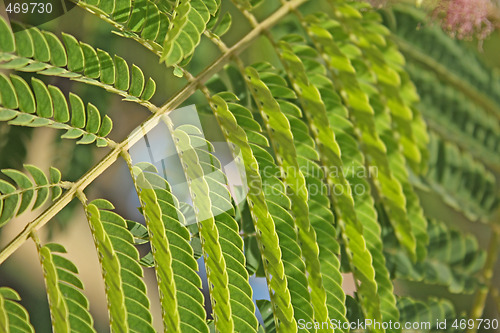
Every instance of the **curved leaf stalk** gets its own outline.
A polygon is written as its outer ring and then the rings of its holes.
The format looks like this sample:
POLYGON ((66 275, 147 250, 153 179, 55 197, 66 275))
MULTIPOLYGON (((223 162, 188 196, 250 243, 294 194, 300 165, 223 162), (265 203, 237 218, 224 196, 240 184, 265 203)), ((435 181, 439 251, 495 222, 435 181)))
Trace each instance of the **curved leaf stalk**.
POLYGON ((470 312, 469 318, 474 320, 474 328, 466 330, 469 333, 474 333, 478 331, 477 320, 482 317, 487 297, 492 288, 492 281, 494 268, 500 247, 500 229, 497 224, 493 228, 488 247, 486 261, 482 271, 482 279, 486 286, 479 289, 475 297, 473 305, 470 312))
POLYGON ((392 217, 390 220, 394 225, 397 238, 412 257, 416 259, 416 243, 412 228, 406 214, 406 202, 401 185, 392 173, 387 156, 387 151, 375 128, 374 112, 367 95, 362 89, 356 76, 356 72, 352 66, 350 60, 339 48, 330 32, 322 26, 319 18, 310 16, 303 23, 306 30, 327 63, 330 74, 342 85, 341 94, 348 106, 349 112, 357 131, 363 152, 370 157, 367 161, 372 168, 376 168, 375 179, 374 183, 392 217))
POLYGON ((0 264, 14 252, 18 248, 23 244, 33 230, 37 230, 47 223, 72 200, 77 192, 83 190, 116 161, 122 150, 130 145, 132 145, 142 139, 143 135, 153 129, 160 120, 161 116, 173 110, 177 107, 196 91, 199 84, 205 82, 221 69, 235 55, 240 53, 254 41, 265 30, 273 26, 293 9, 303 4, 306 0, 294 0, 277 10, 234 45, 197 76, 195 81, 188 84, 161 107, 157 109, 151 117, 131 132, 127 139, 118 144, 96 165, 81 178, 57 201, 48 209, 25 227, 0 253, 0 264))

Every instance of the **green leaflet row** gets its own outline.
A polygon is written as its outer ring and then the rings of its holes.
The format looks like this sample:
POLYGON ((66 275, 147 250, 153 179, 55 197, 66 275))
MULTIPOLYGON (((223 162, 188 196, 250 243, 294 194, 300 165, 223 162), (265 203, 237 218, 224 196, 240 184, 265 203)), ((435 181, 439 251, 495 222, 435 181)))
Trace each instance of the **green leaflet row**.
POLYGON ((114 0, 110 1, 90 0, 85 0, 79 5, 86 9, 89 9, 102 15, 127 29, 132 34, 143 38, 153 43, 155 48, 159 48, 165 38, 170 23, 169 16, 174 1, 164 1, 157 3, 156 1, 144 0, 135 1, 127 0, 114 0))
POLYGON ((202 36, 205 31, 210 20, 219 10, 220 1, 212 0, 207 1, 197 0, 181 0, 173 10, 171 22, 163 44, 163 48, 160 60, 165 62, 167 66, 173 66, 190 59, 196 48, 200 42, 202 36))
POLYGON ((15 169, 4 169, 0 171, 12 180, 10 183, 0 178, 0 227, 6 224, 10 219, 23 213, 28 209, 34 210, 44 205, 48 200, 53 201, 59 198, 62 192, 62 188, 66 186, 65 182, 61 182, 61 172, 57 169, 51 166, 49 177, 38 168, 32 165, 23 165, 31 177, 15 169))
POLYGON ((62 40, 51 32, 41 31, 35 27, 26 27, 14 22, 12 27, 17 31, 14 35, 5 21, 2 17, 0 21, 1 44, 0 49, 0 68, 13 69, 20 71, 31 72, 51 76, 59 76, 101 87, 107 90, 122 96, 127 100, 145 104, 154 95, 156 88, 156 83, 150 78, 146 80, 142 71, 134 64, 131 68, 124 59, 118 56, 112 57, 105 51, 94 48, 90 45, 79 41, 71 35, 62 33, 62 40))
POLYGON ((369 99, 368 93, 364 91, 367 87, 361 84, 357 72, 353 66, 354 60, 350 60, 348 56, 355 57, 355 54, 349 53, 344 54, 342 50, 347 47, 341 42, 337 43, 329 29, 338 30, 338 24, 330 24, 330 20, 323 16, 308 16, 309 33, 317 45, 322 45, 323 51, 328 57, 328 68, 331 73, 339 72, 339 79, 342 84, 340 93, 344 98, 349 111, 349 115, 357 131, 359 142, 370 166, 377 169, 375 184, 380 196, 391 215, 390 221, 395 225, 396 235, 408 252, 416 257, 416 240, 409 220, 406 215, 405 197, 400 182, 395 178, 388 159, 387 150, 376 127, 374 111, 369 99))
MULTIPOLYGON (((479 92, 496 103, 500 103, 500 77, 498 73, 487 68, 487 66, 475 55, 473 50, 465 47, 462 42, 452 39, 437 26, 427 24, 427 19, 423 13, 407 6, 397 6, 394 10, 395 23, 389 26, 396 36, 403 38, 407 43, 411 43, 411 48, 407 48, 406 45, 400 46, 401 50, 409 60, 419 62, 413 55, 424 54, 436 62, 427 62, 428 69, 433 70, 436 63, 439 66, 446 65, 446 71, 457 77, 461 78, 460 83, 464 85, 468 89, 464 90, 460 87, 454 86, 464 93, 471 92, 479 92), (422 29, 416 28, 422 25, 422 29)), ((442 82, 449 83, 448 78, 443 76, 439 78, 442 82)))
POLYGON ((413 81, 421 93, 421 106, 430 128, 441 136, 467 150, 474 156, 483 161, 489 166, 496 169, 500 162, 500 126, 496 118, 486 113, 484 109, 474 103, 464 95, 456 91, 449 85, 440 84, 436 75, 415 64, 409 64, 408 69, 413 81))
POLYGON ((89 312, 89 304, 87 299, 82 292, 84 287, 77 275, 78 271, 77 267, 69 260, 60 254, 67 252, 62 245, 54 243, 50 243, 43 246, 37 246, 40 261, 42 266, 47 293, 52 322, 53 331, 57 333, 61 332, 70 332, 95 333, 93 326, 93 319, 89 312))
POLYGON ((188 64, 196 47, 199 43, 203 34, 208 30, 215 35, 220 37, 228 31, 232 22, 231 14, 227 12, 221 17, 220 0, 200 1, 185 1, 181 2, 167 1, 156 3, 149 0, 143 0, 131 2, 127 0, 111 2, 106 1, 89 1, 80 2, 80 6, 95 14, 106 17, 114 27, 120 29, 114 33, 126 38, 132 38, 157 54, 166 62, 167 66, 173 66, 177 65, 184 66, 188 64))
MULTIPOLYGON (((276 225, 276 231, 279 237, 283 263, 285 264, 285 273, 287 277, 295 319, 310 321, 313 317, 313 310, 306 301, 310 296, 307 291, 308 283, 305 273, 305 266, 299 256, 301 251, 298 243, 290 200, 285 193, 285 187, 280 179, 281 175, 273 157, 260 146, 267 147, 267 139, 261 135, 261 126, 253 119, 252 113, 241 104, 229 102, 228 106, 240 126, 246 131, 249 141, 255 141, 251 145, 253 153, 258 162, 263 184, 262 190, 265 194, 268 208, 276 225)), ((334 289, 327 289, 329 310, 333 317, 345 322, 344 313, 338 308, 342 306, 343 293, 340 287, 341 275, 335 275, 339 264, 335 259, 336 252, 334 240, 331 248, 323 248, 323 259, 328 261, 324 263, 323 278, 328 280, 328 286, 334 289)), ((260 64, 254 68, 261 70, 260 75, 269 89, 278 96, 285 94, 294 96, 293 92, 283 86, 283 79, 271 71, 271 67, 266 64, 260 64)), ((332 215, 319 218, 330 210, 321 207, 326 204, 323 199, 318 206, 310 207, 314 213, 314 220, 321 233, 329 226, 319 227, 323 223, 332 224, 332 215)), ((300 115, 300 109, 290 102, 279 99, 279 103, 286 112, 300 115)), ((226 69, 235 87, 242 77, 232 66, 226 69)), ((208 85, 214 89, 221 88, 225 91, 225 84, 220 80, 212 80, 208 85)), ((248 98, 245 91, 235 90, 234 92, 241 97, 242 101, 248 98)), ((230 97, 228 93, 223 92, 219 96, 227 96, 228 100, 234 101, 235 95, 230 97)), ((297 149, 306 149, 306 146, 296 143, 297 149)), ((331 228, 328 233, 335 232, 331 228)), ((314 163, 310 160, 312 168, 314 163)), ((304 131, 303 126, 299 130, 304 131)), ((251 228, 245 232, 251 232, 251 228)))
POLYGON ((100 112, 93 104, 89 103, 85 106, 81 98, 77 95, 70 93, 68 99, 58 87, 50 85, 46 86, 44 82, 36 78, 32 78, 30 86, 22 77, 12 74, 8 77, 0 73, 0 121, 7 121, 11 125, 33 127, 49 127, 66 130, 61 138, 78 139, 77 144, 90 144, 95 142, 100 147, 105 147, 111 142, 105 137, 112 131, 112 119, 106 115, 102 118, 100 112))
POLYGON ((199 226, 199 232, 207 273, 208 280, 213 286, 211 293, 214 312, 216 317, 215 326, 218 330, 257 331, 257 321, 254 315, 254 306, 251 300, 252 291, 248 282, 248 274, 245 268, 245 258, 243 252, 243 242, 239 234, 239 227, 234 218, 235 213, 227 187, 227 179, 221 168, 221 164, 213 154, 214 150, 210 142, 206 141, 199 129, 185 124, 174 128, 173 135, 177 140, 177 150, 184 167, 186 178, 192 185, 191 197, 199 226), (227 286, 223 287, 226 282, 227 286))
POLYGON ((99 199, 93 201, 85 207, 87 217, 94 240, 102 270, 102 276, 104 281, 109 312, 110 322, 112 331, 135 332, 154 332, 149 300, 146 293, 146 286, 143 280, 143 270, 139 263, 139 253, 134 244, 134 236, 128 229, 128 223, 117 214, 110 210, 114 208, 111 203, 105 200, 99 199))
MULTIPOLYGON (((57 333, 62 332, 68 332, 95 333, 93 326, 93 319, 89 312, 89 304, 87 299, 83 292, 83 285, 78 276, 78 269, 72 262, 64 256, 66 249, 62 245, 55 243, 48 243, 42 246, 37 243, 37 249, 43 272, 50 310, 51 314, 53 331, 57 333)), ((0 287, 0 329, 4 332, 35 332, 30 322, 28 313, 18 302, 20 299, 19 295, 12 289, 5 287, 0 287)))
MULTIPOLYGON (((274 76, 278 81, 273 81, 273 68, 261 63, 260 66, 246 68, 245 73, 249 89, 258 107, 269 137, 280 172, 279 178, 287 185, 286 193, 290 200, 290 211, 293 215, 299 243, 302 244, 302 254, 308 276, 308 284, 311 291, 311 303, 314 310, 315 318, 319 321, 328 321, 328 313, 326 307, 326 294, 320 273, 319 250, 316 240, 316 234, 310 223, 307 203, 308 193, 304 176, 299 164, 298 152, 291 143, 294 139, 292 127, 284 114, 280 109, 278 99, 290 97, 296 97, 293 91, 289 89, 279 76, 274 76), (261 74, 268 76, 271 82, 267 82, 260 78, 261 74), (268 88, 268 84, 274 87, 273 91, 268 88)), ((311 157, 302 153, 300 154, 305 157, 311 157)))
MULTIPOLYGON (((282 330, 292 332, 296 330, 296 322, 293 309, 293 294, 295 289, 299 295, 309 296, 302 286, 305 279, 302 262, 296 261, 295 266, 300 263, 299 270, 285 263, 288 259, 282 255, 280 239, 278 238, 279 228, 284 231, 289 228, 290 220, 286 217, 281 228, 279 227, 281 219, 276 219, 270 207, 276 207, 280 211, 279 205, 285 204, 289 207, 288 200, 278 200, 278 205, 272 204, 272 200, 268 200, 268 195, 275 192, 266 191, 265 176, 270 173, 261 174, 262 166, 259 157, 261 149, 256 144, 251 144, 245 133, 247 126, 251 127, 254 134, 261 129, 257 122, 253 121, 251 112, 245 108, 235 103, 227 103, 220 95, 212 98, 214 112, 229 142, 238 145, 242 152, 249 190, 247 198, 249 210, 252 217, 252 226, 243 226, 243 231, 256 231, 256 238, 247 240, 257 246, 258 259, 251 270, 256 270, 255 266, 259 266, 258 260, 262 260, 264 273, 268 281, 268 288, 272 302, 278 306, 273 314, 280 324, 282 330), (286 268, 290 268, 295 274, 296 280, 291 280, 286 268), (236 119, 244 121, 241 124, 236 119)), ((288 237, 287 248, 294 244, 295 236, 288 237)), ((248 256, 251 252, 251 246, 247 245, 245 252, 248 256)), ((277 166, 271 161, 271 167, 274 171, 277 166)), ((297 257, 297 250, 288 252, 297 257)), ((297 249, 300 253, 300 248, 293 245, 292 249, 297 249)), ((305 313, 297 312, 296 315, 301 316, 305 313)), ((234 95, 230 93, 230 98, 234 99, 234 95)), ((270 161, 264 156, 264 161, 270 161)), ((260 133, 256 137, 261 137, 260 133)))
POLYGON ((459 211, 463 211, 468 218, 473 221, 479 220, 486 222, 497 206, 499 201, 498 192, 497 193, 498 186, 494 174, 485 168, 483 164, 473 158, 470 153, 461 151, 457 146, 441 139, 436 134, 431 134, 429 170, 427 174, 423 180, 451 206, 459 211))
MULTIPOLYGON (((287 41, 281 40, 282 58, 289 62, 287 69, 300 88, 296 90, 302 100, 303 109, 310 123, 310 131, 318 142, 322 142, 318 150, 327 174, 323 175, 333 184, 334 202, 340 202, 339 194, 344 195, 351 192, 357 219, 362 225, 356 227, 362 231, 367 247, 372 257, 375 276, 380 304, 380 312, 385 320, 397 320, 398 316, 392 287, 382 254, 382 245, 378 238, 381 232, 377 222, 377 217, 373 200, 370 195, 370 186, 366 179, 369 175, 357 172, 364 169, 363 156, 358 150, 352 150, 352 145, 356 146, 355 137, 352 132, 352 125, 347 117, 347 110, 343 107, 331 81, 325 76, 326 70, 322 64, 318 62, 318 56, 317 51, 305 45, 303 40, 290 36, 287 41), (353 169, 345 173, 346 180, 336 179, 344 175, 344 165, 346 170, 353 169), (341 154, 343 150, 348 150, 350 154, 341 154), (295 60, 292 53, 296 55, 295 60), (308 73, 309 78, 305 79, 308 73)), ((346 249, 353 252, 356 247, 348 241, 352 236, 351 226, 343 226, 343 232, 347 240, 346 249)), ((369 296, 368 289, 361 288, 359 293, 364 293, 371 303, 375 301, 374 295, 369 296)), ((345 213, 345 205, 337 207, 339 216, 345 213)), ((358 258, 362 253, 358 252, 352 254, 358 258)), ((359 264, 358 269, 353 272, 358 277, 359 264)), ((321 188, 318 184, 311 189, 321 188)), ((319 172, 313 172, 317 177, 319 172)))
POLYGON ((30 322, 29 315, 25 308, 18 303, 21 299, 18 293, 9 287, 0 287, 0 330, 3 332, 14 332, 14 331, 30 333, 35 333, 34 329, 30 322))
POLYGON ((412 263, 409 257, 397 250, 397 245, 386 236, 384 241, 386 245, 384 249, 389 269, 392 273, 393 278, 412 281, 425 281, 425 283, 446 286, 451 293, 460 294, 471 294, 481 286, 478 275, 485 262, 486 254, 480 247, 476 238, 469 234, 465 234, 448 226, 442 222, 430 220, 427 229, 429 236, 428 255, 422 262, 412 263))
POLYGON ((458 317, 452 303, 449 300, 432 297, 424 301, 411 298, 412 297, 398 297, 398 305, 401 315, 401 322, 410 323, 425 323, 426 327, 421 327, 421 332, 428 332, 443 331, 442 326, 438 328, 436 324, 438 322, 447 322, 445 331, 456 332, 457 330, 451 326, 458 317))
POLYGON ((209 332, 205 321, 206 315, 204 307, 204 297, 200 290, 201 286, 201 280, 197 273, 198 265, 193 256, 193 250, 190 244, 191 234, 185 226, 185 219, 179 208, 179 202, 171 193, 169 184, 157 174, 156 168, 150 164, 138 163, 133 170, 140 200, 141 200, 148 229, 144 231, 152 246, 152 256, 155 264, 155 268, 162 307, 169 311, 162 311, 162 315, 164 327, 167 332, 209 332))

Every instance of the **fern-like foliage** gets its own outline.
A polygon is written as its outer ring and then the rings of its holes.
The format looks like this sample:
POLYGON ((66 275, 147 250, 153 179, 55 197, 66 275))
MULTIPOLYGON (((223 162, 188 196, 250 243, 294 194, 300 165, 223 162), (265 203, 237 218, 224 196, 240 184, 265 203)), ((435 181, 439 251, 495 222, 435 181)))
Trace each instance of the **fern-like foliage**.
POLYGON ((106 147, 111 141, 105 137, 112 131, 112 120, 106 115, 102 119, 99 111, 93 104, 89 103, 86 108, 81 98, 77 95, 70 93, 68 102, 59 88, 50 85, 47 87, 40 79, 32 78, 32 88, 20 76, 12 75, 9 80, 5 75, 0 75, 1 85, 3 89, 1 94, 2 100, 2 106, 0 116, 2 121, 8 121, 10 125, 34 127, 48 127, 67 130, 61 138, 76 139, 81 138, 76 143, 81 144, 90 144, 94 142, 100 147, 106 147), (71 105, 71 118, 68 105, 71 105))
MULTIPOLYGON (((35 242, 44 277, 53 332, 96 332, 77 266, 61 254, 67 252, 61 244, 41 242, 37 232, 76 197, 83 207, 100 265, 111 332, 294 332, 304 329, 310 332, 349 332, 350 324, 365 319, 380 322, 435 322, 457 318, 453 301, 411 293, 393 286, 408 283, 443 287, 447 293, 465 295, 478 294, 470 313, 475 320, 481 315, 490 286, 499 227, 492 226, 493 240, 487 253, 476 238, 432 217, 432 207, 426 207, 425 196, 431 192, 467 220, 489 222, 499 206, 497 188, 500 111, 497 79, 471 52, 463 55, 463 47, 432 26, 416 32, 411 27, 426 16, 402 6, 381 15, 365 3, 334 0, 311 2, 307 11, 324 9, 318 13, 304 15, 301 6, 305 0, 294 0, 264 8, 260 0, 162 0, 75 0, 81 15, 95 15, 119 36, 135 41, 156 55, 158 62, 187 84, 162 105, 150 103, 157 85, 140 66, 129 65, 125 58, 93 46, 67 33, 58 34, 0 18, 0 120, 4 126, 66 130, 61 137, 107 149, 109 153, 75 182, 65 182, 59 170, 51 166, 48 176, 36 166, 25 164, 26 172, 4 168, 0 182, 0 227, 9 226, 14 216, 52 204, 25 227, 0 253, 1 263, 29 239, 35 242), (86 200, 86 188, 120 159, 127 165, 144 222, 125 219, 108 199, 86 200), (148 109, 153 114, 119 143, 109 138, 113 121, 128 115, 114 113, 101 103, 57 86, 67 78, 79 86, 96 86, 148 109), (272 57, 238 55, 262 36, 272 57), (249 21, 250 30, 229 47, 222 36, 240 33, 232 18, 249 21), (204 43, 211 43, 221 51, 212 64, 206 63, 204 43), (167 145, 173 156, 158 159, 150 143, 167 145), (257 300, 253 282, 265 278, 267 297, 257 300), (150 295, 157 292, 162 316, 153 320, 150 295), (136 160, 133 150, 143 142, 150 160, 136 160), (187 119, 194 110, 204 119, 211 118, 210 128, 187 119), (166 136, 151 143, 152 129, 163 127, 166 136), (343 285, 346 279, 354 280, 353 298, 343 285), (230 159, 219 151, 215 137, 221 139, 230 159), (198 105, 172 112, 190 99, 198 105), (143 273, 150 268, 157 278, 149 282, 143 273), (207 290, 200 290, 204 284, 200 264, 205 266, 207 290), (185 182, 185 193, 178 192, 178 178, 185 182), (269 9, 269 17, 260 18, 269 9)), ((29 333, 34 330, 16 292, 4 286, 0 290, 0 331, 29 333)), ((369 328, 375 332, 400 332, 382 325, 369 328)))
POLYGON ((65 249, 62 245, 54 243, 50 243, 43 246, 39 245, 38 250, 40 260, 43 270, 51 314, 54 333, 55 332, 73 331, 78 332, 95 332, 93 325, 93 320, 89 312, 89 304, 87 299, 82 293, 84 286, 77 276, 78 270, 73 263, 57 253, 66 253, 65 249))
POLYGON ((13 217, 21 214, 27 210, 33 202, 31 209, 34 210, 45 204, 49 198, 53 201, 59 198, 62 192, 62 188, 66 188, 69 184, 68 182, 61 182, 61 172, 55 168, 51 167, 49 179, 39 168, 32 165, 24 165, 33 179, 33 182, 26 174, 14 169, 3 169, 2 173, 12 179, 17 187, 13 184, 4 180, 0 180, 0 226, 4 225, 13 217))
POLYGON ((29 315, 27 311, 18 303, 21 299, 18 293, 12 289, 7 287, 2 287, 0 290, 0 322, 2 330, 6 332, 16 331, 29 332, 34 332, 33 326, 31 324, 29 320, 29 315))
MULTIPOLYGON (((452 322, 457 319, 455 311, 450 301, 431 298, 425 301, 420 301, 407 297, 402 297, 398 299, 398 304, 400 311, 402 320, 409 323, 429 323, 431 324, 427 327, 420 330, 424 332, 430 332, 434 331, 438 328, 436 324, 437 322, 450 321, 452 322)), ((454 331, 454 328, 448 327, 445 331, 454 331)))
POLYGON ((137 165, 134 170, 137 178, 136 182, 140 192, 139 195, 144 206, 144 212, 150 233, 149 237, 153 251, 153 257, 156 263, 162 262, 155 265, 161 302, 164 309, 169 308, 170 312, 165 310, 162 313, 164 325, 167 331, 208 331, 208 327, 205 323, 206 314, 203 305, 203 294, 197 289, 201 287, 201 280, 196 273, 198 266, 193 257, 193 250, 189 243, 190 234, 185 225, 182 214, 179 210, 179 204, 177 200, 171 193, 168 183, 162 178, 156 174, 157 170, 152 165, 137 165))
POLYGON ((11 69, 27 72, 34 72, 42 75, 63 77, 101 87, 111 92, 121 95, 127 100, 138 102, 150 107, 147 101, 154 95, 156 88, 155 82, 150 78, 146 81, 143 72, 134 64, 131 69, 124 59, 118 56, 112 57, 105 51, 93 48, 90 44, 79 42, 74 36, 62 33, 62 41, 55 34, 32 27, 18 26, 20 30, 14 35, 10 34, 5 36, 14 47, 8 50, 9 54, 4 54, 0 68, 11 69))

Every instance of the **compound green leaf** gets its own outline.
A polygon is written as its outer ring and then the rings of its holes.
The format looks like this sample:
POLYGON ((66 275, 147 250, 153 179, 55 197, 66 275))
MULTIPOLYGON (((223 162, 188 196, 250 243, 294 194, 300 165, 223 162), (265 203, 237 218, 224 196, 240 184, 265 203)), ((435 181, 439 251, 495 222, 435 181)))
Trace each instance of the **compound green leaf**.
POLYGON ((35 332, 33 326, 31 325, 29 315, 25 308, 18 303, 21 299, 18 293, 12 289, 7 287, 0 287, 0 330, 7 332, 35 332))

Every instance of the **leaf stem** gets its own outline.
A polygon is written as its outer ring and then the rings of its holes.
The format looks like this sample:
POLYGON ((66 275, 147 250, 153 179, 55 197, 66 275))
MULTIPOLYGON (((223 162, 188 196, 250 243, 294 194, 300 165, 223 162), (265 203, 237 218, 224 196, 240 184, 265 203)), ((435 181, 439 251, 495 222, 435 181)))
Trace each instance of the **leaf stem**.
POLYGON ((18 189, 12 192, 3 194, 0 195, 0 201, 2 201, 9 197, 17 195, 21 195, 26 192, 31 190, 34 191, 38 191, 44 188, 50 189, 54 187, 59 187, 63 189, 68 189, 70 188, 72 184, 71 182, 70 182, 65 181, 53 184, 41 185, 22 189, 18 189))
POLYGON ((40 240, 36 231, 34 231, 30 233, 30 236, 34 242, 36 246, 38 252, 40 252, 41 247, 41 243, 40 240))

